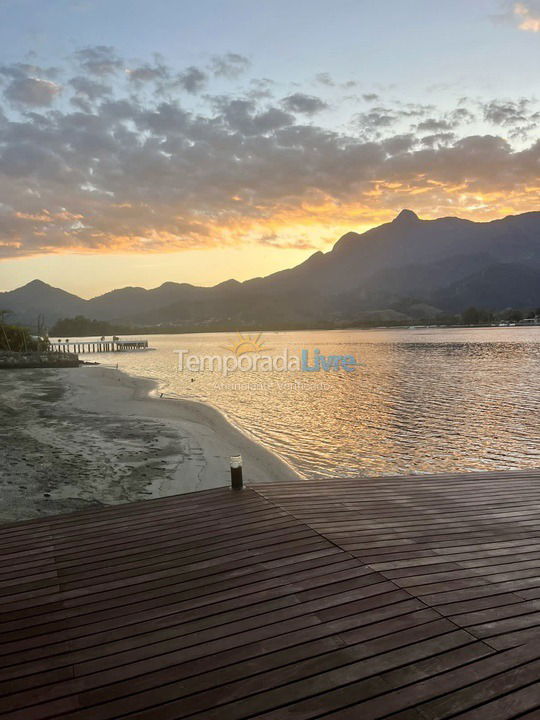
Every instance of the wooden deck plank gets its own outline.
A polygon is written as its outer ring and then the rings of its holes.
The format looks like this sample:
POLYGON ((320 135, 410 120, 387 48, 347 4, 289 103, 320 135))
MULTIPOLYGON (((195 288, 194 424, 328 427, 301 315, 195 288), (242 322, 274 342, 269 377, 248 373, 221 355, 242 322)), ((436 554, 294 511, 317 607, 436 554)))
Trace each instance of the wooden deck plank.
POLYGON ((359 482, 344 481, 326 482, 322 491, 315 482, 307 482, 306 492, 300 493, 293 484, 261 486, 258 492, 286 510, 340 547, 362 560, 367 565, 473 634, 488 641, 492 638, 497 646, 523 643, 540 633, 540 616, 530 612, 525 620, 520 604, 540 598, 540 472, 526 472, 459 476, 425 476, 417 478, 366 478, 359 482), (501 630, 461 619, 464 614, 497 608, 502 605, 506 608, 501 630))
POLYGON ((380 718, 438 720, 447 717, 503 719, 540 714, 540 471, 459 475, 340 479, 264 485, 234 493, 225 488, 121 506, 107 507, 0 527, 0 720, 175 720, 185 717, 212 720, 330 718, 380 718))

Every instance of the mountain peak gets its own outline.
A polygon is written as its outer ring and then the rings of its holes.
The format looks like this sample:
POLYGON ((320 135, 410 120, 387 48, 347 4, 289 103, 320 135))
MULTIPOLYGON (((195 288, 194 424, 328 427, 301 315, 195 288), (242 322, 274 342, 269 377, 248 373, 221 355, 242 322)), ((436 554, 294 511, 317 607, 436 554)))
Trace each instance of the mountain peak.
POLYGON ((349 231, 342 236, 341 237, 338 242, 344 241, 346 242, 355 241, 360 237, 359 233, 353 231, 349 231))
POLYGON ((419 220, 419 218, 415 212, 409 209, 403 209, 396 217, 392 222, 401 222, 399 223, 408 222, 415 222, 419 220))
POLYGON ((39 279, 34 279, 26 284, 26 285, 22 287, 30 288, 49 288, 53 286, 51 286, 39 279))
POLYGON ((235 279, 232 278, 222 282, 215 286, 221 288, 221 289, 234 288, 240 287, 242 283, 235 279))

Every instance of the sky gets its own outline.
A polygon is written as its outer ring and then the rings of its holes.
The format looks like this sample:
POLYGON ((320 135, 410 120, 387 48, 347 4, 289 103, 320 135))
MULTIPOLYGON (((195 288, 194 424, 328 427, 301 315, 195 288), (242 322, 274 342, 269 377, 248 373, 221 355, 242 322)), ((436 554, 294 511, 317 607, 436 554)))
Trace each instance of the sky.
POLYGON ((540 159, 538 77, 540 62, 540 0, 286 0, 0 0, 0 291, 12 289, 37 278, 87 298, 126 284, 151 288, 170 280, 208 286, 232 278, 242 280, 294 266, 317 250, 327 251, 347 230, 361 231, 390 220, 405 206, 425 218, 455 215, 479 221, 540 209, 540 159))

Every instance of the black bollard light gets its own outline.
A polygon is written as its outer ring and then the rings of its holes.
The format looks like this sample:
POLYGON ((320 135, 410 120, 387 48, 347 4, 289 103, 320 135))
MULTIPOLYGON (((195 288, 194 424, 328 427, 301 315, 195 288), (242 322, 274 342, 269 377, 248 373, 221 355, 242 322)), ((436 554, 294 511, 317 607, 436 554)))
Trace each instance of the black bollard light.
POLYGON ((231 483, 231 488, 234 490, 239 490, 243 489, 242 461, 242 457, 240 455, 236 456, 232 456, 230 459, 231 483))

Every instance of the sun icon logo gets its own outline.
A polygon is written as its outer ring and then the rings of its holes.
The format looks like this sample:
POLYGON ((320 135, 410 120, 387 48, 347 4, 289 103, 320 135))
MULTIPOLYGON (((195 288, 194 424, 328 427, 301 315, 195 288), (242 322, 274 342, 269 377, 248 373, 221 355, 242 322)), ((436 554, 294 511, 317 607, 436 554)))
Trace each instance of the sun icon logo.
POLYGON ((239 356, 249 353, 258 353, 268 349, 261 340, 262 332, 255 335, 244 334, 238 331, 236 342, 232 342, 230 346, 225 346, 225 349, 238 356, 239 356))

